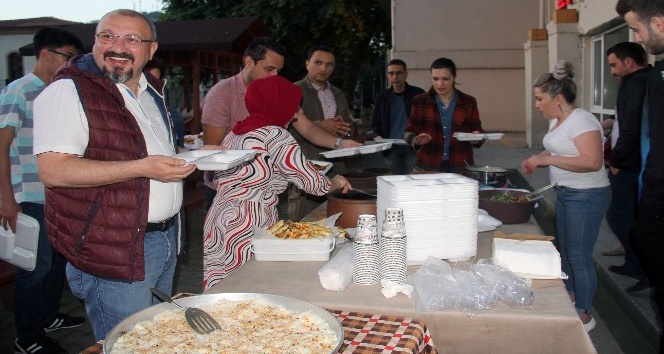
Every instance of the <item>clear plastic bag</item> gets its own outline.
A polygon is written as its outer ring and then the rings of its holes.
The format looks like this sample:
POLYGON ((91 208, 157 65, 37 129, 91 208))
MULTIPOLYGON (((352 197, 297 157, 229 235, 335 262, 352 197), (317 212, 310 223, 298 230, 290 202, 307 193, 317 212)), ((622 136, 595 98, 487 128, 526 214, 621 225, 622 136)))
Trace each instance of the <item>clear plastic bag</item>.
POLYGON ((455 279, 451 268, 446 262, 430 256, 415 273, 410 276, 411 284, 415 289, 415 298, 417 311, 429 311, 458 308, 461 302, 462 292, 455 279))
POLYGON ((502 301, 513 307, 520 308, 529 308, 533 301, 533 293, 526 282, 507 269, 494 265, 489 260, 480 260, 478 264, 462 263, 455 263, 454 268, 446 262, 430 256, 415 273, 411 275, 410 280, 415 289, 416 311, 431 311, 457 308, 469 314, 474 310, 483 310, 490 309, 496 306, 498 300, 502 301))
POLYGON ((479 275, 499 300, 507 304, 512 307, 519 308, 530 308, 534 300, 534 295, 532 290, 526 281, 507 269, 493 264, 490 260, 483 259, 478 261, 473 267, 475 273, 479 275))

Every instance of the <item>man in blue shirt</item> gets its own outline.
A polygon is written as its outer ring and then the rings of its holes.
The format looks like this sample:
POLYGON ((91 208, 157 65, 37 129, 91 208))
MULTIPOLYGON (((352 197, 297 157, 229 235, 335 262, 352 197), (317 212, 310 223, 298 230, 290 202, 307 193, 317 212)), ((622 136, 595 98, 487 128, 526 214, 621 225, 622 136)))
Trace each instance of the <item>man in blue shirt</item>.
POLYGON ((40 225, 36 267, 31 272, 17 267, 15 285, 15 320, 17 335, 15 346, 15 353, 68 353, 58 343, 47 337, 46 333, 54 330, 80 326, 85 320, 80 317, 71 317, 65 314, 58 313, 65 271, 66 260, 52 248, 47 236, 44 220, 44 207, 45 199, 44 186, 39 180, 36 158, 32 153, 33 141, 33 101, 51 81, 54 72, 68 60, 83 51, 83 45, 73 34, 57 28, 46 27, 39 30, 32 39, 37 60, 33 71, 5 87, 0 94, 0 222, 4 228, 16 231, 17 215, 21 212, 36 219, 40 225))

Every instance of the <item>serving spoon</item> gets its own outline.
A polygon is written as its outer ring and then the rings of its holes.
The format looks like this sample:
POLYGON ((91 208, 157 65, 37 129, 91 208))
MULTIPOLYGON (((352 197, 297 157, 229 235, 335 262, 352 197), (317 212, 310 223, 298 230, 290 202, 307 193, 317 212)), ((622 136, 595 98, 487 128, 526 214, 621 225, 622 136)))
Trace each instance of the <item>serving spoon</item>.
POLYGON ((200 334, 208 334, 218 329, 222 329, 218 322, 209 314, 201 309, 194 307, 184 307, 174 302, 172 298, 155 287, 150 287, 151 292, 161 300, 166 301, 185 311, 185 318, 191 329, 200 334))
POLYGON ((557 186, 557 182, 555 183, 553 183, 541 188, 526 194, 522 196, 526 198, 526 199, 531 200, 532 197, 540 193, 549 189, 557 186))

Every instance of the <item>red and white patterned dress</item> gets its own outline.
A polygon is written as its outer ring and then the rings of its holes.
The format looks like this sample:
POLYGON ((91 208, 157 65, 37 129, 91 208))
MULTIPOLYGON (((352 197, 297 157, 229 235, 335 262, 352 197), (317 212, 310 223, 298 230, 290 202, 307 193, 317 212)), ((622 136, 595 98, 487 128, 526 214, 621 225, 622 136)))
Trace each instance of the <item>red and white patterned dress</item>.
POLYGON ((251 258, 250 242, 253 235, 252 226, 256 226, 266 228, 278 221, 277 207, 279 194, 287 189, 288 183, 292 182, 307 193, 318 195, 323 195, 329 192, 331 185, 330 180, 314 168, 306 159, 297 143, 286 130, 275 126, 267 126, 239 135, 230 132, 221 145, 231 149, 255 149, 261 151, 253 161, 225 171, 218 171, 215 175, 217 194, 205 220, 204 231, 204 257, 203 261, 204 279, 204 289, 211 287, 245 262, 251 258))

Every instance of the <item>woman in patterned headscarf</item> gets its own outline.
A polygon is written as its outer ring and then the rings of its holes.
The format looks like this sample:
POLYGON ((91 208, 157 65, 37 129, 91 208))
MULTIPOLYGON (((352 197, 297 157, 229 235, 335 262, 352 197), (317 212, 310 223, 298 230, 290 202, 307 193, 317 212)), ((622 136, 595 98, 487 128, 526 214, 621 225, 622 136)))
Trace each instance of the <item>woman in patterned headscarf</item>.
POLYGON ((285 190, 290 181, 306 192, 315 195, 323 195, 339 189, 346 193, 351 187, 346 179, 339 175, 330 180, 316 169, 303 155, 298 144, 285 129, 295 117, 302 95, 301 89, 282 77, 274 76, 252 81, 248 86, 245 101, 249 114, 247 118, 237 123, 223 141, 222 146, 231 149, 252 149, 260 151, 253 161, 215 174, 217 194, 205 220, 204 231, 204 288, 207 289, 221 280, 251 257, 250 242, 253 235, 252 226, 266 228, 278 221, 277 206, 279 194, 285 190))

